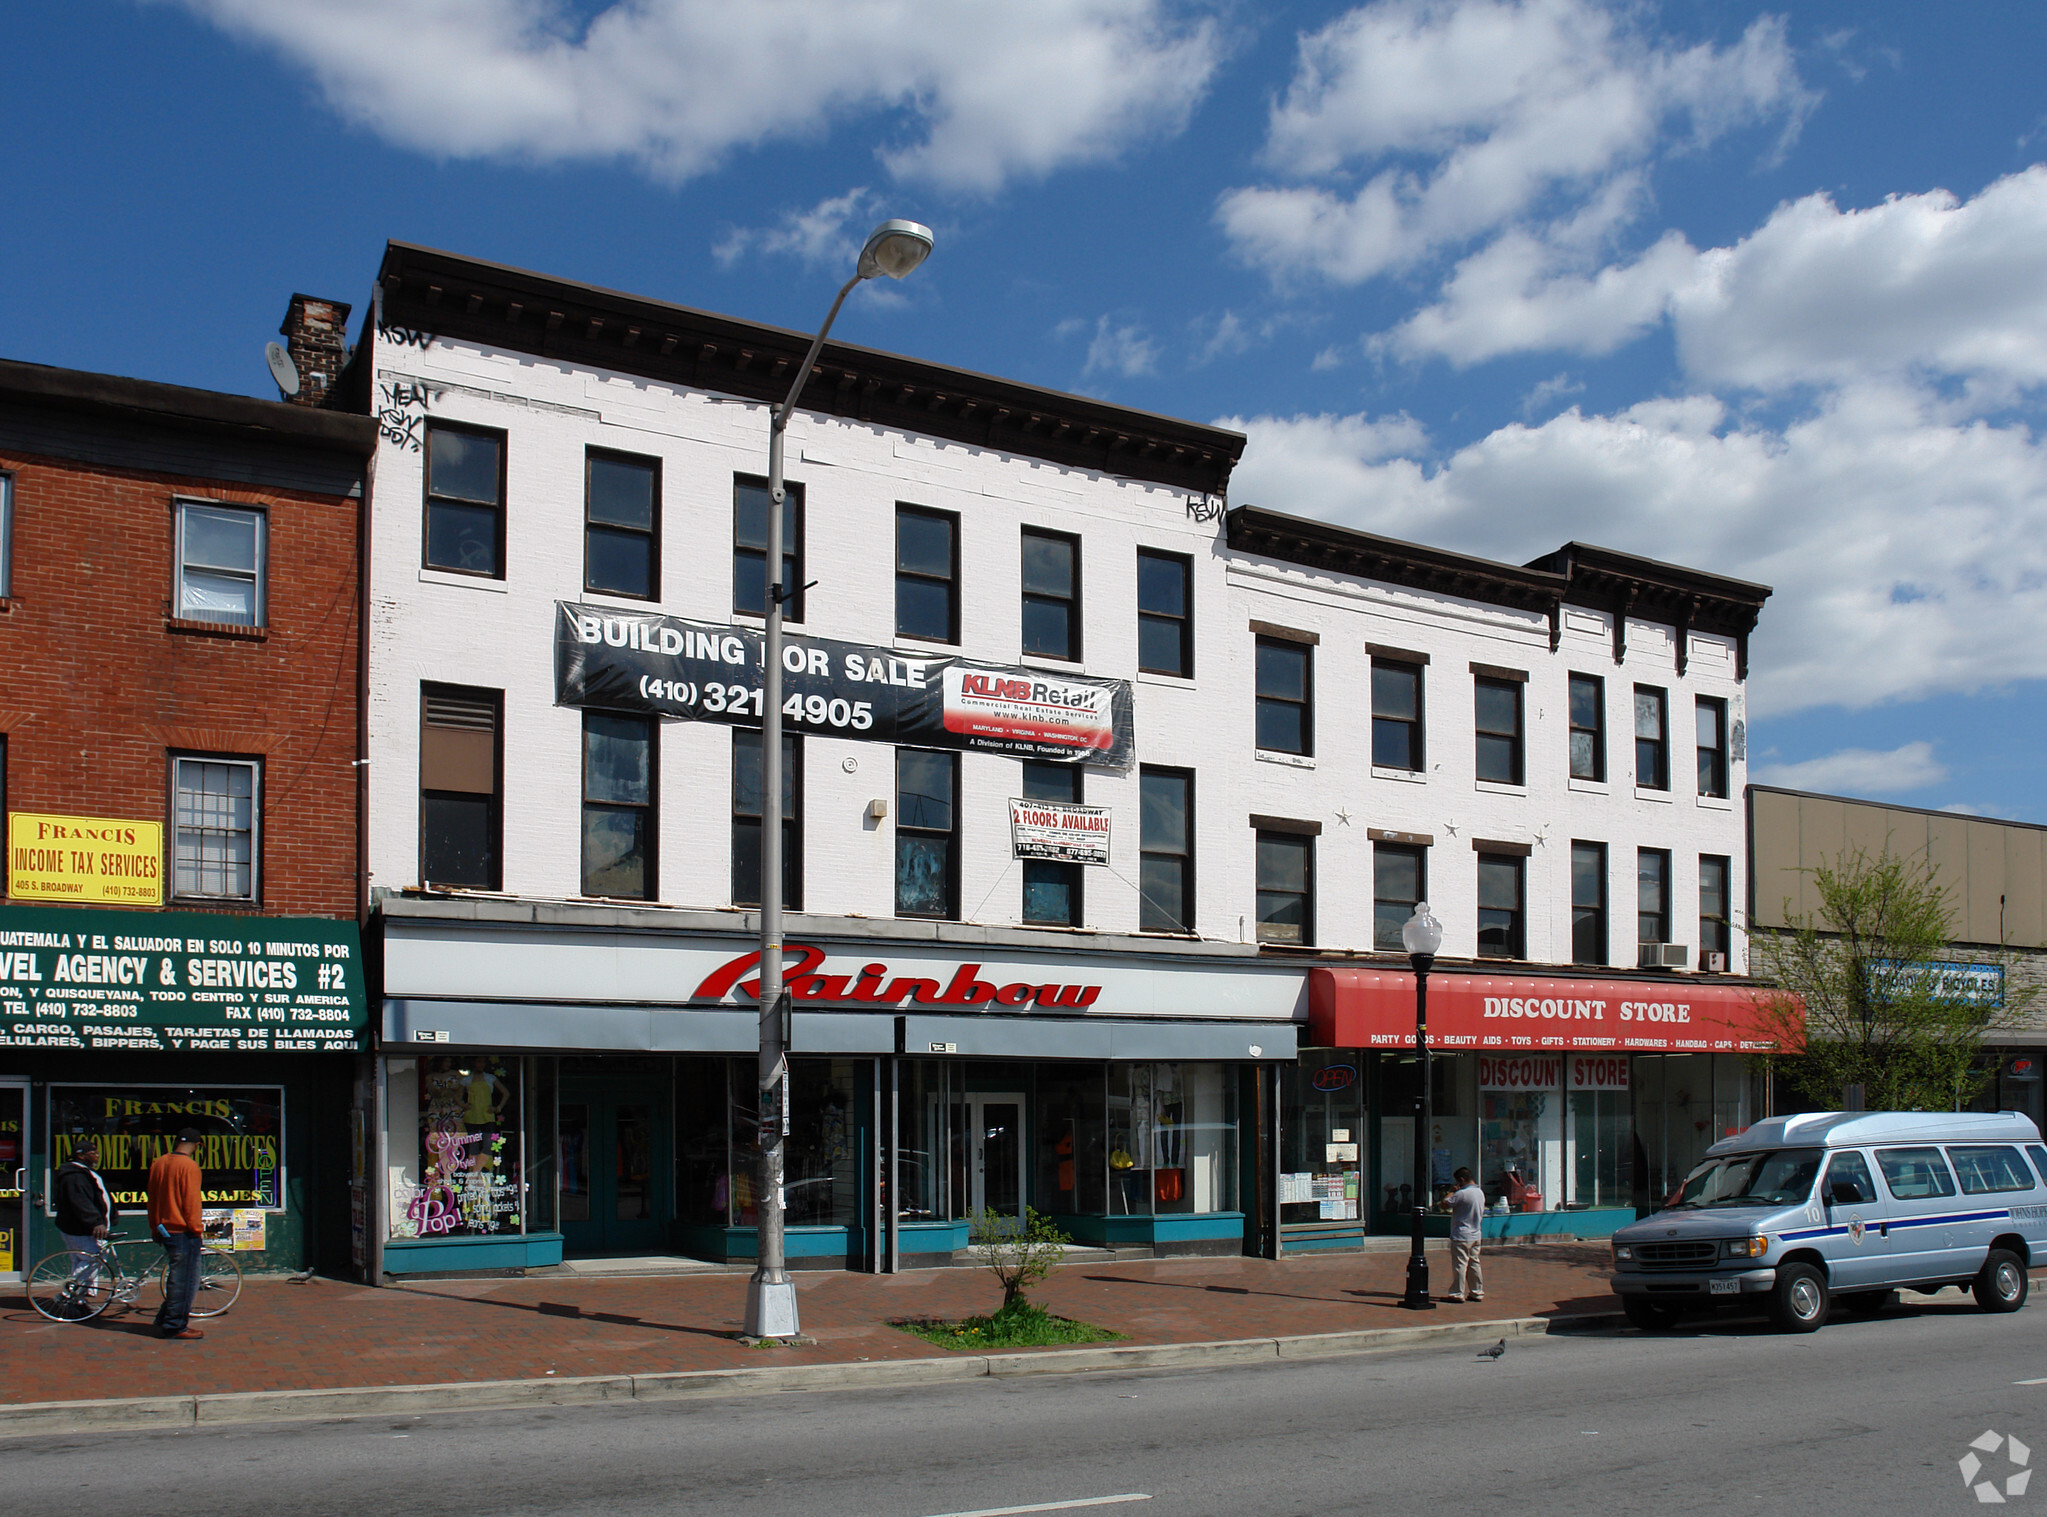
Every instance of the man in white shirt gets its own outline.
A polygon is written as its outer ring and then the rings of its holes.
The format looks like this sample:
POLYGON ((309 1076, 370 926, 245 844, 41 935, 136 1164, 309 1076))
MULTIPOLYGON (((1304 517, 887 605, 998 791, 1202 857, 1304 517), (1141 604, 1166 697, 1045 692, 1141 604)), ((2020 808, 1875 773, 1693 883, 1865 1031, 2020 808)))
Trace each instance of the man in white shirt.
POLYGON ((1479 1301, 1484 1300, 1480 1256, 1485 1198, 1483 1191, 1475 1182, 1468 1166, 1455 1170, 1454 1179, 1459 1188, 1449 1196, 1451 1216, 1451 1292, 1445 1299, 1450 1302, 1479 1301))

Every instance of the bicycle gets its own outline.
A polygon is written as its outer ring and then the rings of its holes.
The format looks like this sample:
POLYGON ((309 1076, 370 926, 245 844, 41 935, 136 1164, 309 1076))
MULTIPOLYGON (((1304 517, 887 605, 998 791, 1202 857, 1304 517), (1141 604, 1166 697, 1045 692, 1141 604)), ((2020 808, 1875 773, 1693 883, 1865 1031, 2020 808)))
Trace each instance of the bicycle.
MULTIPOLYGON (((152 1243, 149 1239, 116 1234, 105 1239, 93 1250, 60 1250, 41 1259, 31 1271, 26 1284, 31 1305, 47 1319, 58 1322, 88 1322, 112 1308, 136 1305, 145 1284, 153 1277, 160 1293, 167 1283, 169 1260, 154 1267, 131 1268, 124 1264, 120 1248, 152 1243)), ((237 1301, 242 1285, 241 1268, 230 1252, 208 1246, 199 1253, 199 1278, 190 1313, 195 1318, 219 1316, 237 1301)))

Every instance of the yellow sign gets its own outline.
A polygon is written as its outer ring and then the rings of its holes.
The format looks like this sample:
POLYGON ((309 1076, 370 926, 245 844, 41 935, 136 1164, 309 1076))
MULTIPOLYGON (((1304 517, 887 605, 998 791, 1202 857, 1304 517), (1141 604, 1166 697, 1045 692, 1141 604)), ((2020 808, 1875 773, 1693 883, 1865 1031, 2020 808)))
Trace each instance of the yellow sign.
POLYGON ((163 827, 160 822, 59 816, 14 812, 8 815, 8 896, 27 901, 160 906, 163 900, 163 827))

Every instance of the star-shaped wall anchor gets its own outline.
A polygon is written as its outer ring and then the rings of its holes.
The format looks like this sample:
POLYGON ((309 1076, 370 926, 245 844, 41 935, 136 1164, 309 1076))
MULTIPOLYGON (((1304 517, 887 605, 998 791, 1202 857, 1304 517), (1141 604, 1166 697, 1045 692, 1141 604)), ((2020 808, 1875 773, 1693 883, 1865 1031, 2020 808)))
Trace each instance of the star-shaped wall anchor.
POLYGON ((1449 835, 1453 837, 1458 835, 1457 827, 1452 823, 1447 822, 1443 824, 1445 832, 1449 835))
POLYGON ((1349 826, 1352 820, 1351 815, 1348 811, 1342 808, 1338 808, 1335 813, 1336 818, 1341 826, 1349 826))

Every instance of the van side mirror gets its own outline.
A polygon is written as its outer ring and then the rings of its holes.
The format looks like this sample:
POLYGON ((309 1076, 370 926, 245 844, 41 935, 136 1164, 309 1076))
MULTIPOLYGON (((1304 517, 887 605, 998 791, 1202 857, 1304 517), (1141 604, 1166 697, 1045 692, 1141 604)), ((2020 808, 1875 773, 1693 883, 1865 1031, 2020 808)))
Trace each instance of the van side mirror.
POLYGON ((1843 1179, 1834 1179, 1829 1184, 1828 1204, 1841 1205, 1853 1205, 1868 1204, 1861 1193, 1858 1185, 1851 1181, 1843 1179))

